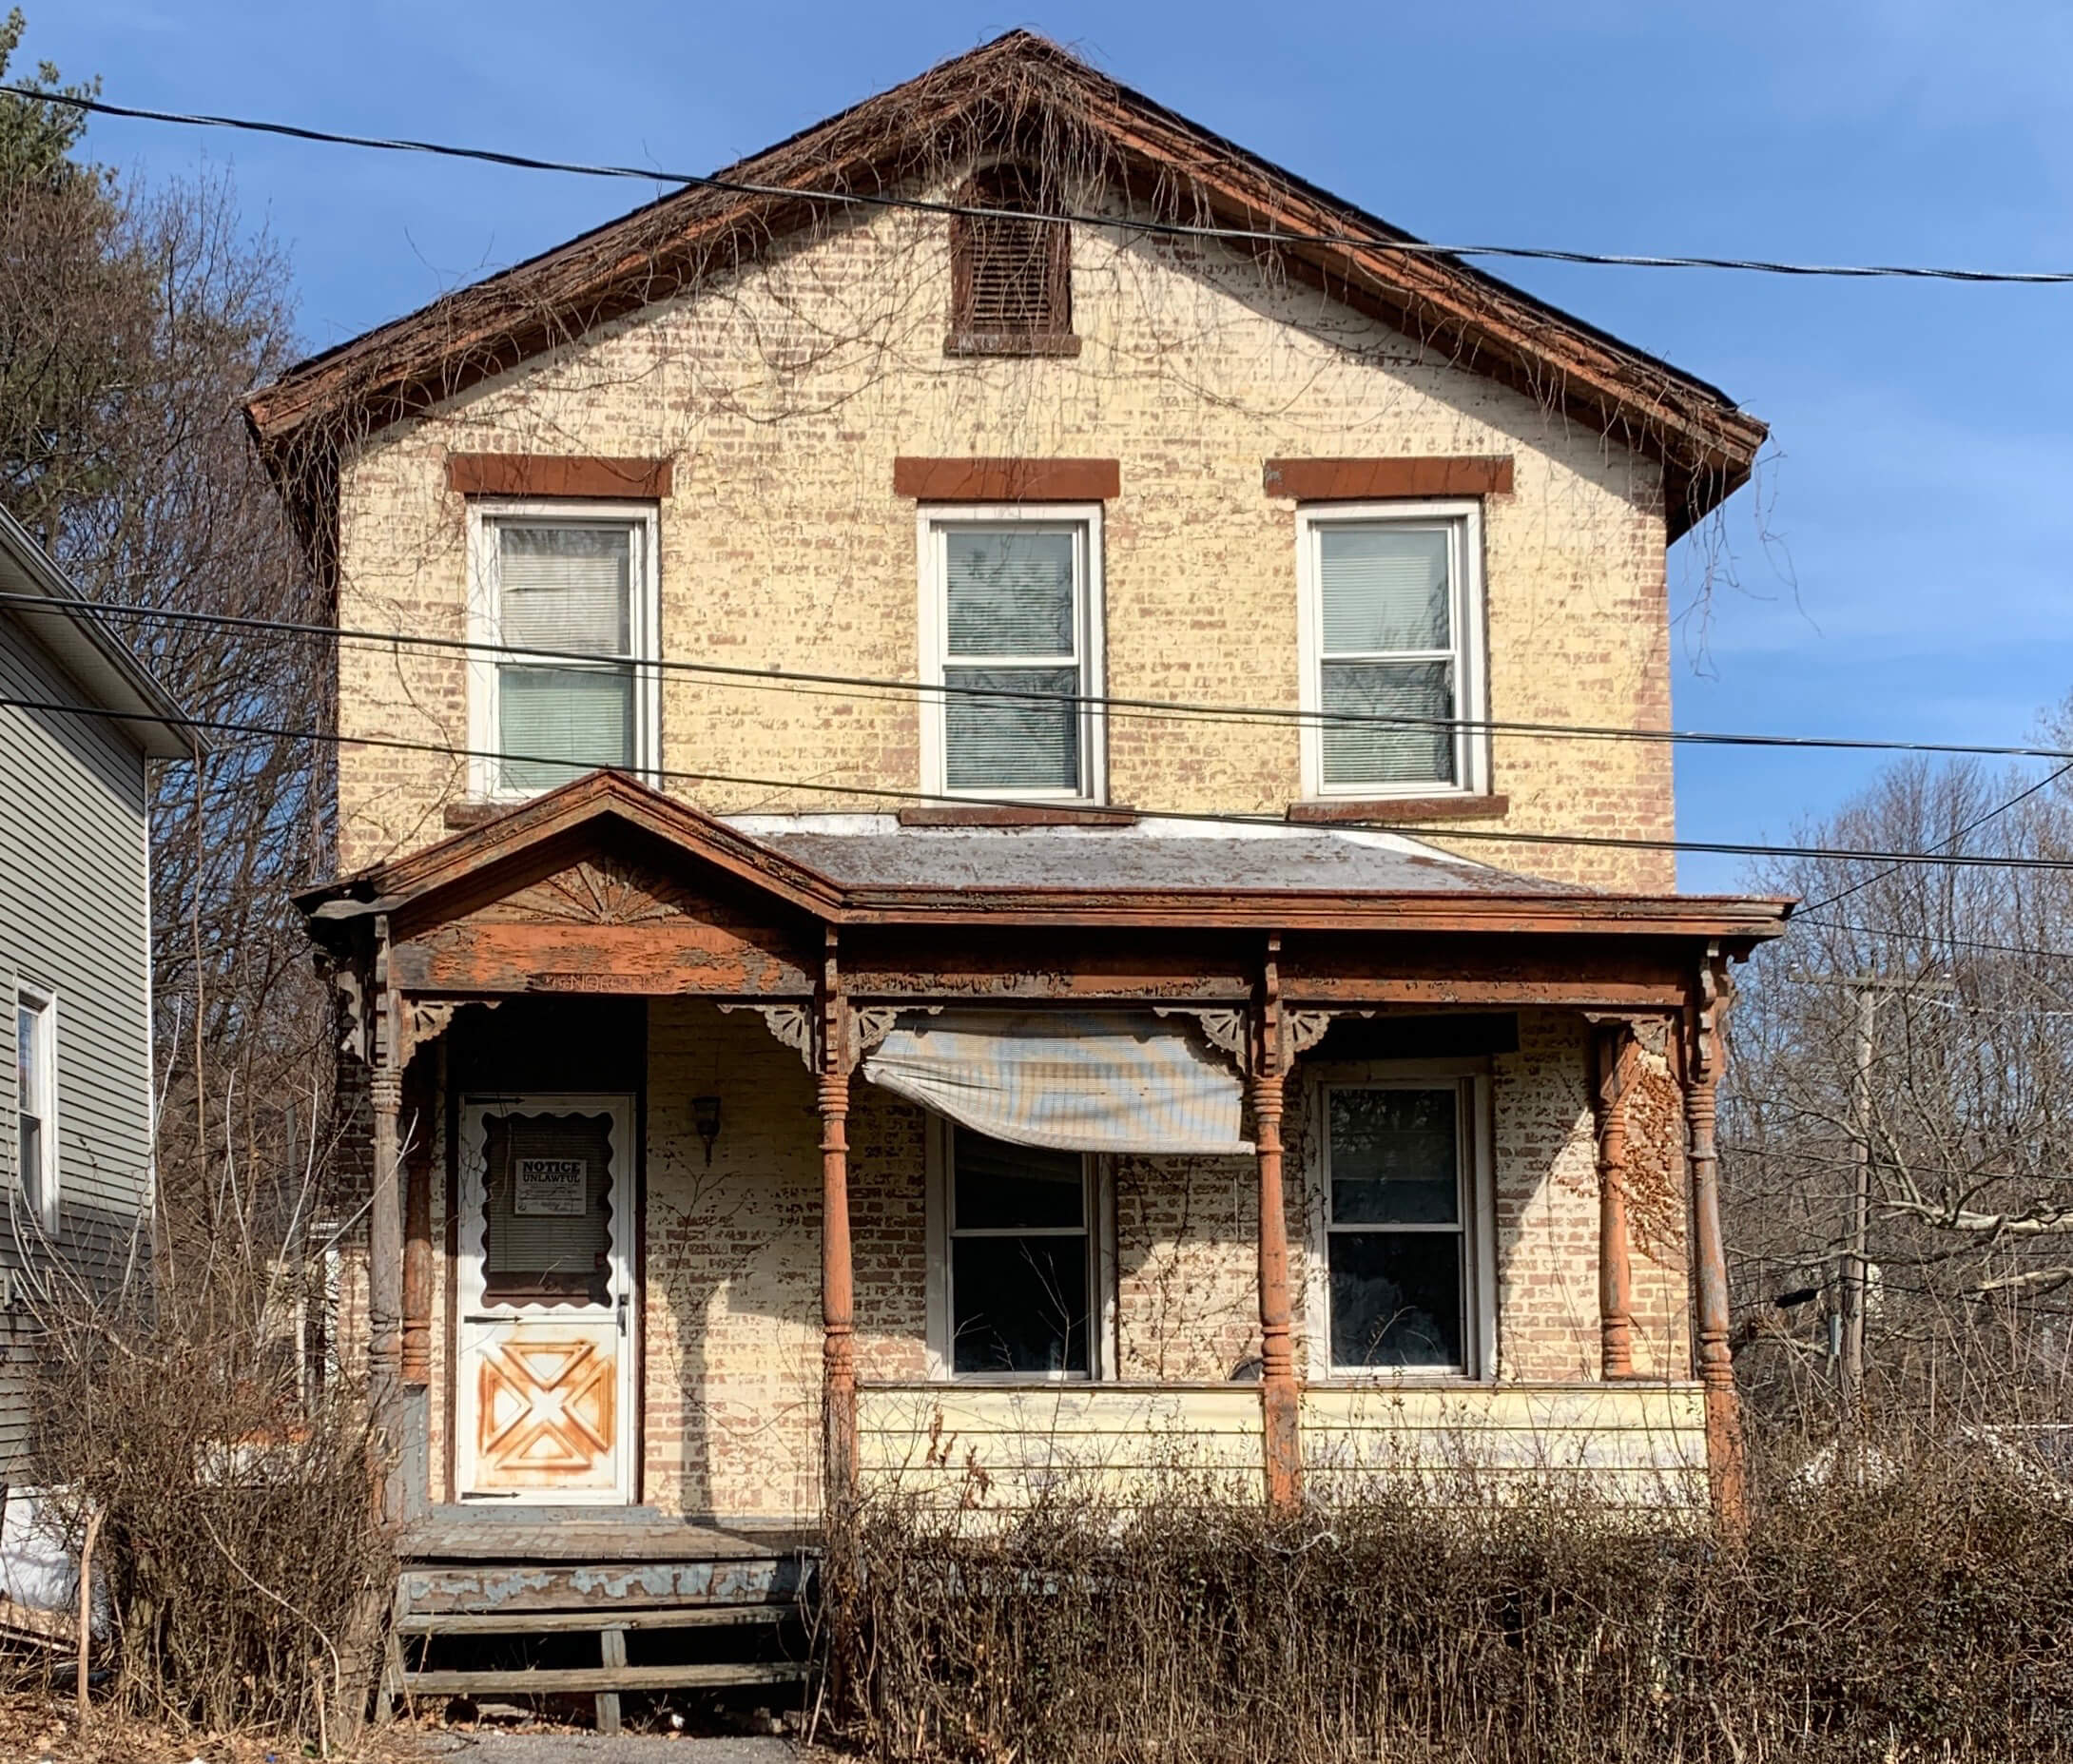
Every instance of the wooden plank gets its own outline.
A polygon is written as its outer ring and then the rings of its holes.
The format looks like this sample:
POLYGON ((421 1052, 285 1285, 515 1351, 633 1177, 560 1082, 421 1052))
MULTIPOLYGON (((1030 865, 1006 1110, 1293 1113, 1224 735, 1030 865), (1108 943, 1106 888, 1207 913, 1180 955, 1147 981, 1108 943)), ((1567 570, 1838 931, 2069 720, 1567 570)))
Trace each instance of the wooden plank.
POLYGON ((404 1684, 412 1694, 471 1696, 484 1693, 528 1695, 700 1688, 802 1681, 809 1669, 799 1663, 722 1663, 653 1665, 542 1670, 426 1671, 408 1674, 404 1684))
POLYGON ((812 989, 804 970, 782 949, 759 945, 724 927, 682 919, 631 925, 589 925, 464 921, 440 928, 394 948, 391 971, 397 984, 408 991, 490 993, 539 991, 575 993, 700 994, 733 997, 809 997, 812 989))
POLYGON ((797 1615, 797 1603, 787 1601, 761 1604, 641 1609, 596 1608, 571 1612, 497 1613, 476 1612, 442 1614, 414 1612, 397 1619, 396 1629, 401 1634, 449 1636, 476 1634, 504 1635, 580 1634, 610 1628, 644 1630, 746 1626, 780 1623, 797 1615))
MULTIPOLYGON (((602 1669, 608 1672, 623 1672, 627 1669, 626 1629, 614 1626, 600 1631, 600 1657, 602 1669)), ((620 1732, 621 1711, 619 1693, 615 1690, 597 1692, 594 1704, 595 1729, 601 1735, 615 1735, 620 1732)))
POLYGON ((410 1610, 418 1614, 541 1612, 596 1608, 612 1610, 762 1603, 795 1596, 806 1579, 803 1560, 769 1559, 725 1561, 630 1561, 600 1564, 552 1563, 422 1565, 406 1569, 404 1579, 410 1610))

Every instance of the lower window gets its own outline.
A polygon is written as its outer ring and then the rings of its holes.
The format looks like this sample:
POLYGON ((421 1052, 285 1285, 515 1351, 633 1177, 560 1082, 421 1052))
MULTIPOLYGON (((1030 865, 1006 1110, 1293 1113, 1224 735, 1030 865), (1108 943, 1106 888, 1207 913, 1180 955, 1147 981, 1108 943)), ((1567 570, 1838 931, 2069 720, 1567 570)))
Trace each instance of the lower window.
POLYGON ((1085 1154, 1013 1145, 955 1126, 949 1128, 946 1193, 948 1367, 954 1374, 1090 1377, 1091 1250, 1088 1159, 1085 1154))
POLYGON ((1330 1086, 1325 1092, 1325 1193, 1330 1363, 1333 1371, 1469 1371, 1472 1364, 1471 1271, 1468 1229, 1467 1085, 1452 1082, 1330 1086))

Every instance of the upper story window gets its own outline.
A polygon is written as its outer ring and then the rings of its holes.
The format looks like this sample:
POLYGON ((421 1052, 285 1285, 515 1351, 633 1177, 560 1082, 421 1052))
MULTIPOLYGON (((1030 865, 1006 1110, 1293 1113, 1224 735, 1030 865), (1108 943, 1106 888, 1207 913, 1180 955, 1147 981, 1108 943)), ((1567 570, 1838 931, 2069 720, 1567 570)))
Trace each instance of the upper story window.
POLYGON ((950 689, 923 695, 924 791, 940 794, 1068 801, 1097 801, 1102 780, 1101 724, 1092 701, 1100 693, 1100 507, 1006 507, 921 513, 923 682, 950 689))
POLYGON ((652 508, 517 502, 471 504, 472 642, 497 647, 472 654, 470 674, 470 746, 475 750, 474 793, 481 797, 516 797, 547 789, 601 766, 639 771, 655 766, 659 710, 655 671, 642 666, 656 654, 655 512, 652 508))
POLYGON ((978 172, 959 191, 956 202, 962 207, 1005 211, 999 214, 953 216, 950 223, 952 304, 948 351, 957 354, 1062 354, 1077 352, 1077 341, 1071 330, 1071 226, 1063 222, 1028 218, 1052 207, 1037 178, 1019 166, 996 165, 978 172))
POLYGON ((1325 1084, 1321 1093, 1323 1275, 1329 1373, 1426 1373, 1474 1375, 1484 1358, 1479 1292, 1484 1281, 1480 1246, 1483 1213, 1475 1153, 1477 1080, 1464 1078, 1325 1084))
POLYGON ((29 1214, 49 1231, 56 1230, 58 1200, 56 1003, 50 996, 23 988, 17 995, 15 1030, 17 1140, 16 1179, 20 1194, 29 1214))
POLYGON ((1476 725, 1484 719, 1480 510, 1473 502, 1312 509, 1298 514, 1302 710, 1305 788, 1311 796, 1474 794, 1487 788, 1486 736, 1476 725))

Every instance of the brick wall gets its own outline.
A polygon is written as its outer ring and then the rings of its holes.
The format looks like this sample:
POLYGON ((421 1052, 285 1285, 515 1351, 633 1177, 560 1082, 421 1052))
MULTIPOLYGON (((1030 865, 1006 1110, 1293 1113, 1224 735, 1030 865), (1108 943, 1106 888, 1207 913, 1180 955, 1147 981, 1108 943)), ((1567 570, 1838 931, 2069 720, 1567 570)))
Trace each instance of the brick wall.
MULTIPOLYGON (((916 509, 891 493, 895 455, 1117 457, 1122 486, 1106 520, 1107 687, 1117 695, 1212 703, 1297 704, 1294 505, 1262 494, 1262 460, 1286 456, 1510 454, 1516 492, 1486 506, 1485 541, 1492 714, 1506 721, 1659 726, 1668 720, 1668 645, 1659 473, 1648 460, 1324 300, 1207 248, 1176 249, 1082 231, 1075 239, 1075 359, 946 360, 940 350, 947 288, 940 224, 888 212, 756 268, 701 298, 662 304, 373 437, 342 474, 340 622, 350 627, 465 634, 464 504, 444 487, 449 451, 669 456, 676 489, 661 509, 664 652, 732 665, 912 679, 919 659, 916 509)), ((664 764, 686 771, 912 789, 921 783, 915 704, 751 688, 675 674, 665 684, 664 764)), ((1111 800, 1149 807, 1279 813, 1301 788, 1294 729, 1116 716, 1109 729, 1111 800)), ((1501 735, 1492 774, 1517 829, 1664 835, 1672 829, 1668 748, 1501 735)), ((465 792, 465 765, 429 755, 345 747, 340 754, 340 853, 350 867, 440 836, 443 803, 465 792)), ((455 654, 346 645, 340 668, 344 728, 466 746, 465 669, 455 654)), ((1463 841, 1467 855, 1582 882, 1667 888, 1674 873, 1668 855, 1463 841)), ((854 806, 840 793, 706 783, 674 785, 717 809, 854 806)))
MULTIPOLYGON (((754 1015, 725 1015, 704 1002, 668 1000, 651 1006, 648 1074, 645 1498, 664 1509, 769 1517, 814 1512, 818 1503, 820 1165, 813 1085, 797 1055, 771 1038, 754 1015), (720 1095, 724 1122, 709 1168, 690 1124, 690 1096, 720 1095)), ((1587 1383, 1598 1376, 1597 1186, 1581 1020, 1547 1012, 1522 1017, 1519 1053, 1497 1057, 1492 1074, 1501 1383, 1527 1386, 1587 1383)), ((1128 1157, 1114 1162, 1117 1372, 1125 1382, 1221 1382, 1259 1351, 1250 1160, 1128 1157)), ((921 1112, 860 1080, 850 1119, 852 1221, 860 1374, 866 1383, 901 1384, 926 1376, 925 1131, 921 1112)), ((1678 1224, 1659 1217, 1637 1234, 1637 1356, 1642 1368, 1671 1379, 1689 1376, 1678 1224)), ((1304 1112, 1290 1109, 1289 1221, 1298 1295, 1308 1272, 1304 1112)), ((1637 1160, 1678 1169, 1673 1115, 1643 1109, 1634 1123, 1637 1160)))

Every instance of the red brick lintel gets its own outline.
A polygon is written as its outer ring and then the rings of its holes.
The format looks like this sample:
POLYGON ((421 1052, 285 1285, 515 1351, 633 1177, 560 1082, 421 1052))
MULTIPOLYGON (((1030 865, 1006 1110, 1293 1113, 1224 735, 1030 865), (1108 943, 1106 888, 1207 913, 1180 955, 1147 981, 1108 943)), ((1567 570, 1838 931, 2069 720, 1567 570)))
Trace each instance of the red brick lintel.
POLYGON ((1286 813, 1288 822, 1303 824, 1379 823, 1411 823, 1443 819, 1498 819, 1508 813, 1508 797, 1501 795, 1463 795, 1416 798, 1300 802, 1290 804, 1286 813))
POLYGON ((669 497, 672 491, 672 460, 667 459, 488 454, 450 454, 446 464, 449 490, 466 495, 625 500, 650 500, 669 497))
POLYGON ((1267 459, 1262 483, 1267 495, 1305 501, 1352 500, 1506 494, 1513 492, 1513 458, 1508 456, 1293 459, 1267 459))
POLYGON ((1014 502, 1094 502, 1119 496, 1119 462, 1114 459, 976 457, 970 458, 927 458, 899 456, 894 461, 894 492, 897 496, 923 501, 1014 502))

